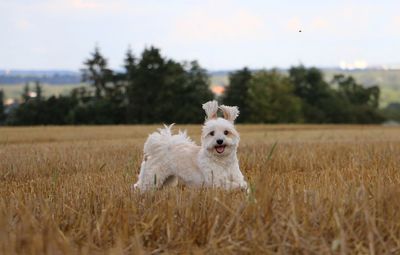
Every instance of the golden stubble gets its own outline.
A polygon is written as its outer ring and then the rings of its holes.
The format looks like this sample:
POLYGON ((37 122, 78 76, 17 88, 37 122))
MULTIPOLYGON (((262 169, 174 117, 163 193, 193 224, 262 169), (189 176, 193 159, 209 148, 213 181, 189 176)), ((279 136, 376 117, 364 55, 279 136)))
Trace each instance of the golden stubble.
MULTIPOLYGON (((48 127, 0 128, 0 254, 146 254, 150 253, 213 254, 350 254, 395 254, 400 252, 400 128, 375 126, 249 125, 238 125, 241 141, 238 154, 241 168, 252 188, 249 194, 208 189, 195 190, 185 187, 156 190, 144 194, 132 193, 130 187, 136 180, 142 158, 142 147, 147 135, 159 126, 48 127)), ((196 142, 200 140, 201 126, 177 126, 187 131, 196 142)))

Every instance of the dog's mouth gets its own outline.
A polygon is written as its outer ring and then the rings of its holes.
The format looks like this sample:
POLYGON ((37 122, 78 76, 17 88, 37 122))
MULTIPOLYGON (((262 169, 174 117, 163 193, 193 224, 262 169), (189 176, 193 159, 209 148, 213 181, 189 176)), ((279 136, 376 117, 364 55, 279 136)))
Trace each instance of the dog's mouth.
POLYGON ((216 152, 220 154, 224 152, 226 145, 217 145, 216 147, 215 145, 215 150, 218 151, 216 152))

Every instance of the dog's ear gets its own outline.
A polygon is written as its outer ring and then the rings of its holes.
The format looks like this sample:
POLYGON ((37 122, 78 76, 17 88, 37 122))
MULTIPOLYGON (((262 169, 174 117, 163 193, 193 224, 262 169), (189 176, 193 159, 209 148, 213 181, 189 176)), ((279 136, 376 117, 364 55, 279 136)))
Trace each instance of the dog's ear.
POLYGON ((219 107, 222 111, 225 119, 233 123, 238 116, 239 115, 239 111, 237 106, 228 106, 222 105, 219 107))
POLYGON ((203 104, 202 107, 205 111, 207 116, 207 120, 211 119, 215 119, 217 118, 218 106, 218 102, 215 100, 211 101, 209 101, 203 104))

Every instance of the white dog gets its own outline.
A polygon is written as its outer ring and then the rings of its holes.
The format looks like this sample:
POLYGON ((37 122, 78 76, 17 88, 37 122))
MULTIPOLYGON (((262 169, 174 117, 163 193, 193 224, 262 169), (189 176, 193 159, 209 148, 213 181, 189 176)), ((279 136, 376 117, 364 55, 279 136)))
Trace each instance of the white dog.
POLYGON ((159 188, 168 185, 176 185, 180 180, 185 185, 199 187, 221 187, 225 189, 234 189, 238 188, 247 189, 247 184, 239 168, 237 156, 237 149, 240 139, 239 135, 234 126, 234 121, 237 117, 239 113, 238 108, 222 105, 218 107, 217 101, 210 101, 202 105, 208 117, 207 118, 202 129, 201 142, 201 146, 196 145, 186 134, 186 131, 173 135, 171 132, 172 125, 151 134, 149 136, 144 146, 144 159, 141 165, 138 181, 133 188, 143 191, 153 188, 159 188), (222 110, 224 118, 217 117, 218 108, 222 110))

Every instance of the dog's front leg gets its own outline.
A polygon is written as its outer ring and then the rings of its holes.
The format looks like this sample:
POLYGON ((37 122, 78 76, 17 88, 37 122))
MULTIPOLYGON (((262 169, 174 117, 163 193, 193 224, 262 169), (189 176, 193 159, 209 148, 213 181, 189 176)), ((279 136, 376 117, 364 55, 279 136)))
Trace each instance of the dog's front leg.
POLYGON ((143 190, 141 189, 145 188, 143 186, 144 172, 145 164, 145 160, 143 160, 141 164, 140 170, 139 173, 137 182, 131 186, 131 190, 133 191, 137 189, 143 190))
POLYGON ((224 186, 225 186, 226 189, 230 189, 230 190, 234 189, 238 189, 247 190, 248 186, 246 182, 244 181, 238 181, 240 182, 231 180, 229 181, 227 181, 224 186))

